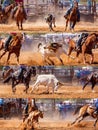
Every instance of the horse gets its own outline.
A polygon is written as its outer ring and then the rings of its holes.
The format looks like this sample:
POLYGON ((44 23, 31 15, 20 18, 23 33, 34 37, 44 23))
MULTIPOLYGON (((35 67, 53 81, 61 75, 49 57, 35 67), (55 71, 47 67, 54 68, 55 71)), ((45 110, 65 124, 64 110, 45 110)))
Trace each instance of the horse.
POLYGON ((63 44, 56 43, 52 43, 49 45, 47 45, 40 43, 38 45, 38 50, 42 55, 44 63, 50 65, 54 65, 54 62, 49 58, 52 57, 56 57, 60 60, 61 64, 65 65, 64 64, 63 61, 60 56, 64 53, 65 54, 67 55, 66 51, 64 49, 63 44))
POLYGON ((77 18, 77 11, 78 7, 77 6, 73 7, 70 13, 67 17, 65 15, 64 17, 66 20, 65 32, 67 30, 68 22, 70 23, 70 30, 74 30, 75 24, 76 26, 77 18))
POLYGON ((25 109, 24 108, 22 113, 23 115, 23 123, 25 120, 29 115, 32 111, 38 110, 38 108, 35 102, 34 101, 34 105, 32 105, 32 102, 30 102, 26 105, 28 105, 27 110, 25 109))
POLYGON ((16 24, 19 30, 23 30, 23 24, 22 26, 23 23, 24 18, 26 21, 26 16, 27 18, 26 13, 24 9, 23 5, 19 5, 14 15, 15 21, 16 19, 16 24))
POLYGON ((39 110, 34 110, 36 111, 32 111, 26 119, 21 125, 21 130, 25 130, 26 129, 30 130, 34 129, 34 125, 36 124, 39 125, 39 119, 38 121, 39 117, 42 118, 43 118, 43 112, 39 110))
POLYGON ((91 83, 92 87, 91 86, 92 90, 92 92, 95 86, 98 81, 98 72, 92 72, 91 74, 86 77, 86 81, 82 88, 82 90, 84 90, 86 86, 90 83, 91 83))
POLYGON ((53 15, 49 15, 46 19, 45 17, 46 23, 48 23, 50 31, 54 31, 53 27, 52 26, 53 24, 55 28, 56 27, 55 22, 55 17, 53 15))
POLYGON ((14 72, 13 68, 9 68, 9 69, 3 72, 2 74, 2 78, 5 79, 12 73, 14 72))
POLYGON ((6 117, 10 116, 11 112, 12 107, 13 108, 16 109, 16 104, 12 102, 6 102, 8 103, 4 103, 1 107, 0 105, 0 115, 4 117, 5 120, 6 118, 6 117))
POLYGON ((91 57, 90 64, 92 64, 94 60, 94 55, 92 51, 95 47, 96 44, 97 46, 98 42, 97 44, 98 40, 98 34, 94 33, 90 34, 89 35, 83 43, 80 50, 78 52, 76 49, 76 44, 74 40, 72 38, 69 42, 69 48, 68 55, 69 57, 74 49, 76 52, 76 56, 78 59, 79 54, 82 53, 83 59, 83 63, 86 64, 86 59, 85 55, 86 53, 90 55, 91 57))
MULTIPOLYGON (((8 52, 7 62, 6 60, 7 64, 9 60, 12 53, 13 54, 14 53, 16 55, 18 64, 19 64, 19 62, 20 50, 22 46, 22 44, 21 43, 23 38, 23 34, 19 33, 14 37, 13 36, 13 40, 11 41, 7 51, 4 50, 0 57, 0 59, 8 52)), ((0 50, 3 50, 5 47, 4 42, 2 42, 0 48, 0 50)))
POLYGON ((9 6, 5 7, 4 11, 3 9, 3 12, 1 8, 0 18, 0 22, 3 23, 7 22, 7 21, 11 14, 12 9, 15 7, 15 3, 11 4, 9 6))
POLYGON ((6 83, 10 81, 11 78, 12 86, 12 91, 15 95, 16 89, 16 85, 20 84, 18 83, 23 83, 25 86, 24 92, 28 93, 27 92, 29 88, 29 84, 31 79, 32 73, 34 77, 36 74, 36 69, 35 71, 34 67, 27 67, 29 68, 24 69, 26 68, 22 68, 20 75, 19 77, 19 73, 17 75, 17 72, 18 72, 20 71, 17 71, 14 72, 9 76, 5 79, 4 79, 3 83, 6 83))
POLYGON ((77 121, 78 123, 82 121, 85 117, 90 116, 96 119, 94 125, 95 128, 96 126, 96 124, 98 120, 98 113, 95 113, 96 108, 92 106, 87 104, 88 105, 85 105, 81 107, 79 107, 75 110, 74 115, 79 111, 79 115, 78 116, 75 120, 75 121, 71 123, 71 125, 75 124, 77 121))

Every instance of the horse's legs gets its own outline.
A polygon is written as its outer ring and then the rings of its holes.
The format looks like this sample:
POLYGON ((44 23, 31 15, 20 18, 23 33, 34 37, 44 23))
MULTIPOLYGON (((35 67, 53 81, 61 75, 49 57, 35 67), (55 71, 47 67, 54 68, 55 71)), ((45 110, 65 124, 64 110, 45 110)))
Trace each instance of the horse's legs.
POLYGON ((79 53, 80 52, 76 52, 77 64, 79 61, 79 57, 78 59, 79 53))
POLYGON ((69 47, 68 56, 67 63, 69 60, 69 58, 72 52, 73 48, 71 47, 69 47))
POLYGON ((98 118, 95 120, 94 127, 96 127, 96 124, 98 120, 98 118))
POLYGON ((29 89, 29 83, 24 84, 26 85, 26 88, 24 90, 27 94, 27 90, 29 89))
POLYGON ((80 123, 84 118, 84 116, 82 116, 82 118, 77 122, 80 123))
POLYGON ((14 81, 16 79, 12 78, 12 92, 15 93, 16 91, 16 90, 15 86, 14 81))
POLYGON ((9 52, 7 60, 7 64, 10 58, 11 53, 9 52))
POLYGON ((72 28, 74 32, 74 28, 76 24, 76 20, 75 22, 74 20, 71 26, 71 30, 72 28))
POLYGON ((69 20, 67 18, 66 22, 65 31, 67 30, 68 22, 69 20))
POLYGON ((21 30, 23 30, 23 25, 22 27, 23 20, 20 21, 21 26, 21 30))
POLYGON ((48 63, 48 65, 54 65, 54 62, 48 57, 45 58, 45 63, 48 63))
POLYGON ((55 22, 55 18, 53 18, 53 23, 55 28, 56 27, 55 22))
POLYGON ((20 52, 19 52, 15 53, 15 54, 17 58, 17 62, 19 65, 19 58, 20 52))
POLYGON ((91 65, 94 61, 94 55, 95 54, 91 53, 91 59, 90 63, 91 65))
POLYGON ((90 81, 88 80, 84 85, 82 88, 83 91, 84 89, 90 81))
POLYGON ((92 92, 95 86, 96 82, 92 82, 94 81, 90 82, 92 83, 92 88, 91 86, 92 90, 92 92))
POLYGON ((52 27, 52 23, 51 21, 49 25, 50 31, 54 31, 52 27))
POLYGON ((82 117, 81 116, 80 114, 75 120, 75 121, 71 123, 71 125, 75 124, 78 119, 82 117))
POLYGON ((6 51, 4 51, 0 57, 0 60, 6 53, 6 51))
POLYGON ((16 24, 18 28, 19 30, 20 28, 19 27, 19 23, 17 19, 16 21, 16 24))

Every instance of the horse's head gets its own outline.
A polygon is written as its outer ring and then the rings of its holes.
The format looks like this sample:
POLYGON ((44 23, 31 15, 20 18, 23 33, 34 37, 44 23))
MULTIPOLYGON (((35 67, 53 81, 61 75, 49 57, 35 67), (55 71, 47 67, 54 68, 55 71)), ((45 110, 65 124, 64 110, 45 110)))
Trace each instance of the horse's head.
POLYGON ((77 14, 77 6, 75 6, 72 8, 71 15, 73 15, 77 14))
POLYGON ((33 67, 28 67, 27 71, 29 71, 27 72, 34 75, 32 76, 36 76, 36 69, 33 65, 33 67))
POLYGON ((40 118, 38 117, 43 118, 43 112, 39 110, 38 110, 36 111, 35 112, 35 117, 40 118))

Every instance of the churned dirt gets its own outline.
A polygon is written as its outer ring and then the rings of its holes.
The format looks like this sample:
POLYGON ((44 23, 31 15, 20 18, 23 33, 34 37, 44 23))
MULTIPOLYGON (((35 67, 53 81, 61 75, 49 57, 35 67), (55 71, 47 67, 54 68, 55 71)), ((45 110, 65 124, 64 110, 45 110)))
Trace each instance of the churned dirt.
MULTIPOLYGON (((27 21, 23 23, 23 30, 18 30, 17 26, 16 26, 15 22, 11 22, 10 24, 1 24, 0 27, 0 31, 3 32, 15 31, 16 32, 21 32, 21 31, 33 33, 50 33, 50 31, 48 25, 45 21, 41 20, 36 21, 38 22, 29 22, 27 21)), ((98 28, 97 22, 92 23, 88 22, 81 22, 83 21, 80 22, 76 24, 74 32, 84 32, 82 31, 91 32, 97 32, 98 28)), ((55 32, 59 33, 57 32, 65 32, 65 21, 64 23, 65 19, 64 21, 60 21, 56 22, 56 29, 55 27, 53 32, 52 30, 51 33, 55 32)), ((70 32, 70 31, 68 28, 66 32, 70 32)))
POLYGON ((62 86, 53 94, 51 89, 50 87, 49 94, 46 93, 46 89, 45 86, 40 85, 39 88, 38 92, 37 90, 34 90, 32 94, 31 95, 31 91, 32 85, 30 85, 30 87, 28 91, 28 94, 24 94, 26 93, 23 91, 25 87, 23 86, 25 85, 20 84, 16 86, 16 90, 17 89, 15 94, 12 93, 11 85, 3 84, 1 84, 0 87, 0 95, 1 97, 10 98, 26 98, 30 97, 35 98, 98 98, 98 86, 95 86, 94 91, 94 93, 91 89, 91 87, 89 84, 84 90, 83 92, 82 87, 83 86, 62 86))
MULTIPOLYGON (((41 129, 46 130, 60 130, 58 129, 63 130, 73 130, 71 129, 78 130, 89 130, 87 129, 91 130, 95 130, 94 126, 93 128, 93 123, 95 122, 91 121, 84 121, 80 123, 73 125, 71 125, 71 121, 53 121, 49 120, 47 121, 41 121, 39 122, 40 126, 39 128, 35 128, 35 130, 43 130, 41 129)), ((0 120, 0 130, 20 130, 21 127, 20 126, 22 121, 18 119, 8 120, 7 119, 5 120, 1 119, 3 120, 0 120)), ((98 125, 97 124, 96 129, 98 129, 98 125)))
MULTIPOLYGON (((47 65, 47 63, 44 63, 42 56, 39 52, 27 51, 21 51, 20 54, 19 60, 19 64, 34 65, 47 65)), ((74 52, 70 55, 74 57, 74 59, 70 58, 68 58, 68 56, 64 54, 61 55, 61 59, 63 60, 64 65, 84 65, 83 63, 83 59, 81 53, 79 57, 79 62, 77 62, 77 58, 75 57, 76 53, 74 52)), ((17 60, 14 54, 12 54, 10 59, 9 61, 9 65, 17 65, 17 60)), ((98 52, 96 48, 93 53, 94 53, 94 63, 91 65, 95 65, 98 64, 98 52)), ((50 59, 55 63, 53 64, 57 66, 62 65, 58 58, 56 57, 50 57, 50 59)), ((8 64, 6 62, 8 54, 8 52, 0 61, 0 65, 4 65, 8 64)), ((86 59, 87 64, 89 64, 90 60, 90 56, 88 55, 87 54, 86 59)))

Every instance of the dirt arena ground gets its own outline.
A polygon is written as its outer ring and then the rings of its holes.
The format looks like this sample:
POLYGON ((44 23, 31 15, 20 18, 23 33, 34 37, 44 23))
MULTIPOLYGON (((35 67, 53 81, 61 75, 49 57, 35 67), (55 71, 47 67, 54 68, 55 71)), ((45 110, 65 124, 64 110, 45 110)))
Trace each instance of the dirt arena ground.
MULTIPOLYGON (((46 22, 43 20, 40 21, 39 19, 37 22, 27 22, 27 21, 23 24, 23 28, 24 28, 22 31, 26 32, 35 33, 50 33, 50 31, 46 22)), ((92 23, 88 22, 84 22, 80 21, 82 22, 77 23, 75 27, 75 30, 73 31, 77 32, 81 32, 85 31, 90 32, 97 32, 98 30, 97 22, 92 23)), ((21 32, 21 31, 22 30, 18 30, 18 29, 15 23, 16 22, 11 22, 8 24, 1 24, 0 26, 0 30, 1 32, 5 32, 5 33, 10 31, 21 32)), ((65 22, 61 20, 62 21, 56 22, 56 28, 54 28, 54 32, 65 32, 65 22)), ((68 29, 67 32, 70 32, 68 29)), ((52 31, 51 33, 53 33, 52 31)))
MULTIPOLYGON (((20 53, 19 62, 20 60, 19 64, 34 65, 47 65, 47 64, 43 62, 43 59, 40 53, 36 52, 28 51, 21 51, 20 53)), ((79 58, 79 62, 78 64, 76 57, 75 59, 69 58, 68 60, 68 56, 64 54, 63 55, 62 53, 61 58, 63 61, 64 65, 83 65, 82 55, 80 54, 79 58)), ((12 54, 10 59, 9 61, 9 65, 17 65, 17 60, 14 54, 12 54)), ((94 63, 91 65, 95 65, 98 64, 98 51, 97 49, 93 51, 94 55, 94 63)), ((61 65, 61 63, 58 58, 54 57, 49 58, 54 62, 54 64, 58 66, 59 65, 61 65)), ((6 54, 0 61, 0 65, 6 65, 6 62, 8 54, 6 54)), ((88 54, 86 57, 87 64, 89 64, 90 58, 90 57, 88 54)), ((72 56, 75 57, 76 53, 74 53, 76 52, 72 53, 72 56)))
POLYGON ((0 96, 6 98, 26 98, 30 97, 35 98, 98 98, 98 86, 95 86, 94 91, 95 92, 92 92, 91 87, 90 85, 87 86, 83 92, 82 90, 82 86, 61 86, 58 90, 58 91, 53 94, 52 95, 51 87, 49 91, 51 93, 47 94, 44 92, 46 92, 46 88, 43 86, 39 86, 39 90, 37 91, 38 90, 34 90, 34 92, 32 94, 30 93, 31 89, 31 84, 29 90, 28 89, 28 94, 25 94, 23 91, 25 87, 22 84, 18 85, 17 85, 16 89, 17 89, 15 94, 12 93, 11 85, 7 85, 1 84, 0 87, 0 96))
MULTIPOLYGON (((71 122, 69 121, 51 121, 47 120, 49 121, 40 121, 40 128, 35 128, 35 130, 60 130, 58 129, 63 130, 73 130, 71 129, 78 130, 95 130, 95 127, 94 129, 93 124, 95 122, 91 121, 84 121, 78 124, 76 124, 72 126, 71 127, 71 122)), ((3 120, 0 120, 0 130, 20 130, 20 125, 22 121, 18 119, 8 120, 7 119, 5 120, 1 119, 3 120)), ((98 129, 98 124, 96 127, 96 130, 98 129)))

